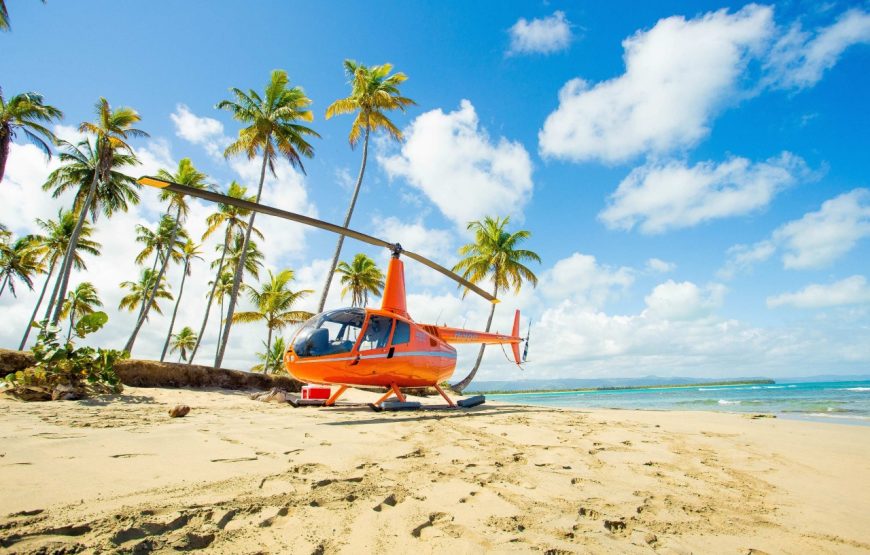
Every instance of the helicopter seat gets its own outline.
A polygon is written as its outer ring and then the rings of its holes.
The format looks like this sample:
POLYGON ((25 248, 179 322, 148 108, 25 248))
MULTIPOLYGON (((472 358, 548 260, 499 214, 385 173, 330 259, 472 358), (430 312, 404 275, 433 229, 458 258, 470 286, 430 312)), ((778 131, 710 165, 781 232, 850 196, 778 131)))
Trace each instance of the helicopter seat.
POLYGON ((336 354, 349 352, 353 349, 354 343, 348 340, 334 340, 329 343, 327 350, 328 351, 322 354, 336 354))
POLYGON ((325 328, 319 328, 312 331, 307 343, 308 348, 307 351, 312 356, 321 356, 329 353, 329 345, 328 330, 325 328))

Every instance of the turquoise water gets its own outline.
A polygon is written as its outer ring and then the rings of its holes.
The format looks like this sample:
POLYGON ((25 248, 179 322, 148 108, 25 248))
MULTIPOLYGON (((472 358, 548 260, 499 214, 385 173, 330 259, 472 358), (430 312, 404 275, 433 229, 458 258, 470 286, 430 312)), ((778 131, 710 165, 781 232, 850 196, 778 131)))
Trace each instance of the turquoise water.
POLYGON ((757 385, 701 386, 646 389, 631 389, 573 392, 514 394, 506 395, 486 395, 489 399, 514 403, 571 408, 605 408, 671 410, 705 410, 748 413, 766 413, 843 423, 870 424, 870 381, 844 381, 840 382, 826 382, 782 383, 757 385))

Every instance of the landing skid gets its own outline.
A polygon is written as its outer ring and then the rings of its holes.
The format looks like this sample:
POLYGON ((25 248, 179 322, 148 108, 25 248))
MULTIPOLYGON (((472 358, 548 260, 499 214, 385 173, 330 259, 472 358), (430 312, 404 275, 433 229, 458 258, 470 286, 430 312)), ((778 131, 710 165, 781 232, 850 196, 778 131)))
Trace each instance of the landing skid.
MULTIPOLYGON (((447 395, 439 385, 434 386, 437 392, 447 401, 447 405, 423 405, 418 402, 409 402, 396 384, 392 384, 386 393, 374 403, 368 403, 368 407, 377 412, 386 411, 411 411, 415 410, 430 411, 464 409, 471 408, 485 403, 485 397, 481 395, 475 396, 455 402, 447 395)), ((288 402, 295 408, 304 407, 332 407, 348 388, 347 386, 342 386, 328 399, 292 399, 288 402)))

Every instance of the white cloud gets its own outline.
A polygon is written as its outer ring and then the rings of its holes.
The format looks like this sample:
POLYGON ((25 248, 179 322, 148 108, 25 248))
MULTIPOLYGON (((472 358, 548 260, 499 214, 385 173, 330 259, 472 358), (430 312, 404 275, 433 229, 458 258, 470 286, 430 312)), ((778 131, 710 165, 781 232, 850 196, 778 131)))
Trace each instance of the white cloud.
POLYGON ((870 14, 860 9, 852 9, 842 14, 834 24, 816 31, 814 38, 798 24, 793 25, 774 45, 765 64, 768 84, 773 87, 802 89, 815 85, 827 70, 834 66, 843 52, 852 45, 870 43, 870 14))
POLYGON ((730 278, 738 272, 747 270, 756 263, 767 260, 779 250, 782 254, 783 266, 788 269, 813 269, 827 266, 847 253, 863 238, 870 236, 870 190, 859 188, 839 195, 824 202, 819 210, 807 213, 799 219, 786 223, 775 230, 770 237, 750 246, 739 244, 730 248, 728 252, 729 258, 719 275, 724 278, 730 278))
POLYGON ((776 230, 773 235, 774 240, 782 245, 785 250, 783 257, 784 267, 792 269, 821 268, 829 264, 853 248, 858 241, 870 235, 870 189, 856 189, 824 202, 818 211, 805 214, 801 219, 790 222, 776 230))
POLYGON ((203 146, 210 155, 216 158, 222 157, 223 149, 231 142, 230 138, 224 135, 224 128, 221 122, 213 118, 197 116, 185 104, 178 104, 174 113, 170 115, 176 130, 176 135, 194 144, 203 146))
POLYGON ((855 275, 828 285, 812 284, 799 291, 792 293, 785 293, 767 298, 766 302, 768 307, 790 306, 798 308, 823 308, 847 305, 870 303, 870 288, 865 277, 859 275, 855 275))
POLYGON ((750 270, 754 264, 767 260, 774 254, 777 248, 773 241, 769 240, 764 240, 751 245, 744 245, 740 244, 730 247, 727 253, 728 259, 724 267, 718 271, 717 275, 723 279, 732 279, 736 274, 750 270))
POLYGON ((669 279, 667 282, 657 285, 645 299, 647 307, 646 313, 667 320, 693 320, 709 315, 712 310, 720 306, 725 292, 724 287, 718 284, 711 284, 703 290, 691 282, 675 282, 669 279))
POLYGON ((669 262, 656 258, 649 258, 646 263, 646 270, 650 272, 659 273, 670 273, 676 269, 676 263, 669 262))
POLYGON ((479 128, 479 122, 472 103, 464 99, 456 112, 444 113, 440 108, 419 115, 404 132, 406 139, 399 154, 391 156, 379 155, 378 160, 391 179, 402 177, 428 197, 444 215, 461 227, 486 215, 519 215, 532 194, 532 165, 528 153, 520 143, 501 138, 494 144, 485 130, 479 128))
POLYGON ((724 10, 708 13, 694 19, 675 16, 660 20, 648 31, 640 31, 623 41, 626 71, 622 76, 595 85, 578 78, 568 81, 559 93, 559 108, 549 115, 538 136, 542 155, 577 161, 597 159, 609 162, 618 162, 646 152, 662 153, 678 148, 692 146, 709 133, 709 122, 725 103, 732 102, 742 73, 749 60, 762 49, 774 31, 771 8, 751 4, 732 14, 724 10))
POLYGON ((634 282, 634 272, 627 267, 614 268, 600 265, 593 256, 575 252, 570 256, 560 260, 551 268, 543 273, 539 283, 540 294, 551 300, 562 301, 569 299, 576 303, 599 308, 608 300, 628 288, 634 282))
POLYGON ((532 53, 548 54, 567 48, 571 41, 571 24, 565 17, 564 12, 556 11, 551 16, 529 20, 521 17, 510 29, 511 43, 509 54, 532 53))
POLYGON ((608 205, 598 217, 610 228, 630 230, 637 224, 642 233, 661 233, 668 230, 690 227, 706 221, 746 214, 766 207, 777 193, 795 182, 808 171, 802 159, 784 151, 779 157, 755 163, 741 157, 733 157, 722 163, 702 162, 690 167, 684 161, 672 161, 663 163, 651 162, 632 171, 619 185, 616 191, 609 197, 608 205))

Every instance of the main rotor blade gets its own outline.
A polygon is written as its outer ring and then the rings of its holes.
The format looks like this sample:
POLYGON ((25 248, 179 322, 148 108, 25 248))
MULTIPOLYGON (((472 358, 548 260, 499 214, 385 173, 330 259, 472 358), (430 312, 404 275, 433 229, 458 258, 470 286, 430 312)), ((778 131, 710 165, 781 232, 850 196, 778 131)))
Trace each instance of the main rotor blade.
POLYGON ((231 205, 242 209, 265 214, 300 223, 346 236, 367 243, 377 246, 387 248, 394 252, 398 252, 423 264, 439 272, 478 294, 492 303, 500 302, 494 296, 467 280, 436 263, 418 254, 408 251, 402 250, 400 246, 357 231, 303 215, 202 189, 199 189, 149 176, 143 176, 137 181, 142 184, 218 203, 231 205))

